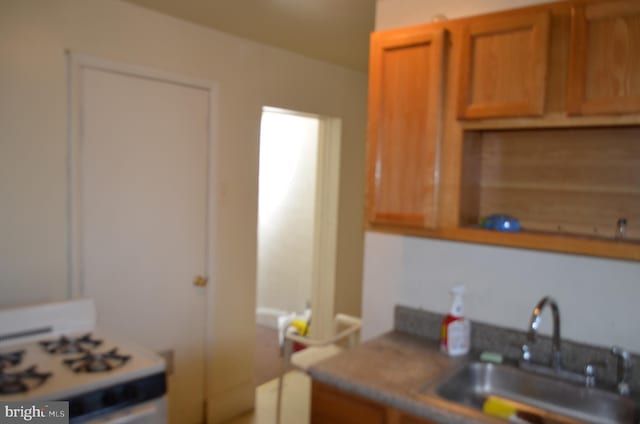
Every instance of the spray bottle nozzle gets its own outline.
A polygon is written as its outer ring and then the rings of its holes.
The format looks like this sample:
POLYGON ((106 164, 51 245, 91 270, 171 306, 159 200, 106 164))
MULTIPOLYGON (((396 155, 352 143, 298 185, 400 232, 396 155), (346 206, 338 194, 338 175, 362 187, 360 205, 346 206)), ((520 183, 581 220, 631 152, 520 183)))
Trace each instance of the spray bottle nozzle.
POLYGON ((457 285, 459 286, 455 286, 450 289, 450 293, 455 296, 459 295, 460 296, 464 295, 465 290, 465 286, 463 285, 457 285))

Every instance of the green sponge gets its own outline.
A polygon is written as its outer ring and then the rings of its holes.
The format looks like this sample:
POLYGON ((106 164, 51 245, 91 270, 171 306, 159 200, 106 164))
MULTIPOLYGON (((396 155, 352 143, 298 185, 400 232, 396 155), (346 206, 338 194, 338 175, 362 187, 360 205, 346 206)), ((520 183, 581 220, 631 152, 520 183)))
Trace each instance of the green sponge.
POLYGON ((494 352, 488 352, 486 351, 481 353, 480 358, 481 361, 486 362, 501 364, 503 361, 503 357, 501 354, 494 352))

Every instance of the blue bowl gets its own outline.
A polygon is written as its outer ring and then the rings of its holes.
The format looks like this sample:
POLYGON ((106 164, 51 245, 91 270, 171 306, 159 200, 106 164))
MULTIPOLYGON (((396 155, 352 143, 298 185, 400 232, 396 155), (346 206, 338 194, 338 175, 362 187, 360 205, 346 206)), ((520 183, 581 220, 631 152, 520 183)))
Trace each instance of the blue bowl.
POLYGON ((518 219, 508 215, 495 214, 487 217, 483 219, 481 224, 483 228, 491 230, 507 232, 517 232, 521 230, 520 223, 518 219))

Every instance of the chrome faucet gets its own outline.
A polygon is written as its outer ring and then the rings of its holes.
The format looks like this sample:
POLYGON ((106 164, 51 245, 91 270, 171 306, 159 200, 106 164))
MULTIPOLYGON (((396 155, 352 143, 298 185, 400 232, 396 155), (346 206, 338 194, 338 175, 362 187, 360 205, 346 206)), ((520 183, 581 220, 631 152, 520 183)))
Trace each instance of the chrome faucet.
MULTIPOLYGON (((551 308, 553 320, 552 350, 551 361, 551 367, 556 370, 561 369, 560 322, 560 315, 558 306, 555 300, 548 295, 540 300, 534 309, 530 320, 527 338, 530 343, 535 342, 537 333, 541 320, 540 316, 543 309, 548 304, 551 308)), ((523 359, 528 362, 531 356, 529 349, 529 345, 522 345, 523 359)))

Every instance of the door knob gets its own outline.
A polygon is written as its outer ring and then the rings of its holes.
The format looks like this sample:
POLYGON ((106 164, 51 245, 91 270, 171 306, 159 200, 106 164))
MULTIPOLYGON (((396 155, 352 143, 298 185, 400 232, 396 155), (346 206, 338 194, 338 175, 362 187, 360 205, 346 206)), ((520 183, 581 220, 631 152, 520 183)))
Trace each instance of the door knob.
POLYGON ((200 274, 193 279, 193 283, 194 285, 199 287, 203 287, 207 285, 208 279, 200 274))

